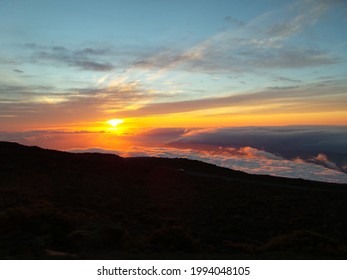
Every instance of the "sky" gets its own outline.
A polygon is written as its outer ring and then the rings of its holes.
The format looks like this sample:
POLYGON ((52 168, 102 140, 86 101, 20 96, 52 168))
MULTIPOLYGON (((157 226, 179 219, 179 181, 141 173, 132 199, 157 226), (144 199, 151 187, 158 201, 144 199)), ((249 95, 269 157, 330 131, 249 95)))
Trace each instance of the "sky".
MULTIPOLYGON (((292 160, 296 157, 336 172, 344 172, 344 156, 333 154, 324 144, 310 153, 301 147, 290 153, 274 149, 274 127, 282 127, 281 134, 286 140, 289 132, 283 128, 289 126, 298 136, 302 137, 302 126, 320 136, 329 135, 324 141, 345 141, 347 118, 347 35, 345 31, 347 22, 347 2, 343 0, 258 1, 240 0, 174 0, 170 1, 148 0, 81 0, 69 1, 31 0, 1 0, 0 21, 0 139, 64 150, 98 148, 121 151, 129 154, 140 147, 147 146, 147 155, 156 154, 158 148, 183 149, 181 145, 194 133, 208 131, 211 138, 207 144, 204 137, 186 147, 202 153, 201 145, 239 149, 248 147, 260 151, 280 153, 284 160, 292 160), (235 143, 235 133, 246 135, 237 127, 244 127, 250 139, 260 139, 251 127, 265 127, 267 137, 259 146, 257 141, 235 143), (338 169, 323 165, 325 155, 327 162, 332 158, 338 169), (112 125, 111 119, 120 120, 117 125, 112 125)), ((313 140, 309 132, 302 142, 313 140)), ((240 157, 249 153, 237 152, 231 155, 240 157)))

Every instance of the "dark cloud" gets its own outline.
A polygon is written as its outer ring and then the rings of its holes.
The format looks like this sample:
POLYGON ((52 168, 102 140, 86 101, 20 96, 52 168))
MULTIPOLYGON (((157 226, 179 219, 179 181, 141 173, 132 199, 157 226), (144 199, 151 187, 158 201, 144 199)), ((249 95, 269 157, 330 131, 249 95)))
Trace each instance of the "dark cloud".
POLYGON ((274 50, 271 54, 267 53, 256 55, 253 59, 248 61, 248 63, 256 66, 270 68, 294 68, 309 67, 323 65, 335 64, 339 62, 340 58, 336 57, 332 57, 329 53, 321 50, 305 48, 296 48, 291 49, 284 49, 274 50))
POLYGON ((0 93, 2 96, 6 96, 9 100, 14 99, 18 99, 18 96, 20 96, 24 99, 40 94, 45 93, 43 94, 48 94, 54 91, 54 88, 50 86, 38 85, 26 85, 26 86, 11 84, 1 83, 0 86, 0 93))
POLYGON ((292 89, 299 88, 299 86, 271 86, 273 87, 268 87, 268 89, 275 90, 288 90, 292 89))
POLYGON ((107 49, 86 48, 73 50, 63 46, 50 46, 40 45, 33 43, 27 43, 21 46, 25 50, 31 51, 28 57, 21 58, 29 62, 42 64, 43 63, 54 63, 58 65, 65 65, 83 70, 92 71, 110 71, 114 69, 114 65, 109 62, 110 58, 108 57, 112 54, 111 50, 107 49))
POLYGON ((336 78, 333 76, 321 76, 319 77, 318 78, 318 79, 323 80, 330 80, 336 78))
POLYGON ((26 43, 22 45, 24 46, 23 47, 31 49, 34 49, 43 48, 41 47, 35 43, 26 43))
POLYGON ((167 68, 174 67, 178 65, 194 59, 195 58, 191 55, 187 54, 180 54, 178 50, 170 49, 171 50, 166 50, 159 53, 149 54, 151 55, 147 56, 135 61, 133 64, 134 67, 145 68, 167 68))
POLYGON ((85 48, 80 50, 75 51, 75 54, 78 55, 88 55, 101 56, 108 55, 112 53, 109 49, 101 49, 89 48, 85 48))
POLYGON ((284 77, 280 76, 276 78, 276 80, 281 81, 296 83, 301 83, 302 81, 297 79, 293 79, 286 77, 284 77))
POLYGON ((139 132, 141 133, 135 134, 138 136, 157 137, 167 137, 172 139, 173 138, 179 137, 186 133, 187 131, 187 129, 179 128, 154 128, 156 129, 151 129, 143 131, 139 132))
POLYGON ((243 21, 242 21, 230 16, 226 16, 225 18, 224 16, 224 20, 237 26, 243 26, 247 23, 243 21))
POLYGON ((22 74, 20 73, 24 73, 24 71, 17 69, 13 69, 14 72, 22 74))
POLYGON ((114 67, 112 64, 106 63, 101 63, 90 61, 81 61, 75 60, 77 61, 69 62, 67 63, 70 64, 84 70, 99 71, 110 71, 114 69, 114 67))
POLYGON ((179 140, 181 136, 185 134, 188 130, 183 128, 157 128, 153 129, 149 129, 141 131, 135 134, 136 140, 143 143, 158 143, 162 145, 168 142, 173 142, 171 141, 179 140))
POLYGON ((194 145, 207 145, 227 147, 239 147, 249 146, 258 149, 263 149, 268 152, 279 155, 287 159, 291 159, 300 158, 317 164, 321 164, 332 169, 332 163, 339 167, 334 169, 340 170, 347 162, 347 126, 287 126, 285 127, 253 127, 231 128, 204 130, 194 130, 189 132, 182 136, 180 140, 171 144, 174 146, 184 145, 186 147, 194 147, 194 145))
POLYGON ((89 148, 85 149, 70 149, 66 150, 69 152, 76 153, 94 153, 111 154, 120 154, 121 152, 117 150, 104 149, 100 148, 89 148))
POLYGON ((59 46, 54 46, 53 48, 52 46, 52 51, 57 52, 64 52, 68 51, 65 47, 59 46))
POLYGON ((41 63, 44 61, 49 62, 53 62, 77 68, 82 70, 95 71, 110 71, 114 69, 114 67, 110 62, 101 61, 95 57, 107 54, 107 50, 97 50, 90 48, 83 49, 74 51, 61 46, 55 46, 50 48, 46 47, 39 47, 35 46, 34 49, 44 49, 33 53, 32 57, 32 61, 41 63))

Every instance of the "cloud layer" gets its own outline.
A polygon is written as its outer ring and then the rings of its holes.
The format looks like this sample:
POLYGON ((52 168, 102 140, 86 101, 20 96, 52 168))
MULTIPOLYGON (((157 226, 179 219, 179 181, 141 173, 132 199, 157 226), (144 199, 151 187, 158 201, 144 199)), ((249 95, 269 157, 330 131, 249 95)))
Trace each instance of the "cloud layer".
POLYGON ((301 158, 305 160, 339 170, 347 163, 347 126, 285 126, 283 127, 249 127, 191 130, 180 136, 169 144, 175 147, 193 147, 203 145, 208 145, 214 147, 235 147, 240 148, 245 146, 249 146, 275 154, 287 159, 292 159, 301 158), (329 162, 326 156, 335 163, 333 164, 329 162), (337 168, 333 167, 337 164, 337 168))
POLYGON ((200 160, 220 166, 256 174, 268 174, 277 176, 343 183, 347 183, 347 126, 288 126, 286 127, 249 127, 214 129, 196 129, 172 128, 150 129, 130 135, 117 136, 111 133, 103 132, 74 131, 70 132, 60 131, 33 131, 12 133, 6 132, 0 132, 0 140, 17 142, 28 145, 37 145, 42 147, 65 150, 99 152, 112 152, 124 156, 145 156, 178 157, 200 160))
POLYGON ((306 162, 298 159, 294 160, 286 160, 276 155, 247 146, 240 148, 220 148, 214 151, 188 149, 160 148, 134 147, 129 151, 125 152, 117 152, 123 156, 129 156, 133 157, 144 156, 148 156, 174 158, 185 158, 203 161, 209 163, 228 168, 242 171, 253 174, 266 174, 276 176, 292 178, 299 178, 311 180, 341 183, 347 183, 347 174, 315 164, 306 162))

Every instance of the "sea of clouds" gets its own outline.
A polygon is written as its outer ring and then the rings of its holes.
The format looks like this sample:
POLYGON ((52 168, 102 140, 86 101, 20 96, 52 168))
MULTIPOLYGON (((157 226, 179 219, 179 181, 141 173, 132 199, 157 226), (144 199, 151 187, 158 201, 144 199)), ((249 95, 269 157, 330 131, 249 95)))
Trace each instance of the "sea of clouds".
POLYGON ((10 133, 6 132, 0 133, 0 140, 17 142, 27 145, 36 145, 41 147, 78 152, 91 152, 114 153, 124 157, 141 157, 145 156, 175 158, 185 158, 198 160, 224 167, 242 171, 253 174, 267 174, 277 176, 347 184, 347 126, 278 126, 276 127, 241 127, 204 129, 196 128, 165 128, 144 130, 134 134, 123 136, 119 136, 104 132, 99 133, 91 133, 87 131, 68 132, 60 131, 33 131, 10 133), (112 148, 112 143, 116 143, 121 140, 133 144, 123 149, 112 148), (90 146, 96 139, 107 139, 107 146, 90 146))

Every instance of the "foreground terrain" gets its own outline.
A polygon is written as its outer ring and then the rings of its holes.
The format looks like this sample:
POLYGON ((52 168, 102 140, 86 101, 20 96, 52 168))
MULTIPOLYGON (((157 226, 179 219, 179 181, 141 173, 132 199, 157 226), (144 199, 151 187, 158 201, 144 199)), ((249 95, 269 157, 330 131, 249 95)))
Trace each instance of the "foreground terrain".
POLYGON ((183 159, 145 158, 122 158, 115 155, 90 153, 76 154, 23 146, 15 143, 0 142, 0 259, 221 259, 347 259, 347 185, 334 184, 247 174, 196 161, 183 159))

